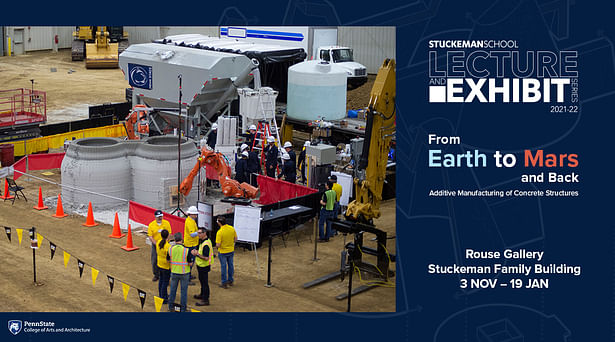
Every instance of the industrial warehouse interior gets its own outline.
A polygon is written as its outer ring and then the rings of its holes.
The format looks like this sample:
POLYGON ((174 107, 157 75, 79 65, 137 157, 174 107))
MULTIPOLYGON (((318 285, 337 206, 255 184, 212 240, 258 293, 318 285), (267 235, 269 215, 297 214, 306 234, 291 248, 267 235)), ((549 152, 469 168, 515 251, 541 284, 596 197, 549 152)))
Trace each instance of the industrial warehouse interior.
MULTIPOLYGON (((396 115, 395 27, 228 26, 186 27, 164 26, 131 27, 93 26, 0 26, 3 39, 0 48, 0 207, 0 224, 7 234, 0 238, 0 252, 5 255, 5 266, 0 271, 0 288, 5 295, 0 311, 86 312, 165 312, 169 311, 252 312, 396 312, 396 115), (211 241, 210 256, 205 267, 197 255, 188 272, 194 277, 187 289, 187 300, 180 301, 180 287, 169 299, 159 266, 161 230, 150 230, 160 217, 170 225, 168 240, 180 233, 185 247, 201 248, 207 238, 211 241), (225 224, 233 227, 237 236, 232 256, 230 280, 226 277, 224 242, 219 246, 225 224), (203 279, 197 266, 208 268, 208 300, 203 299, 203 279), (190 230, 203 227, 206 238, 190 230)), ((170 255, 172 280, 176 264, 170 255)))

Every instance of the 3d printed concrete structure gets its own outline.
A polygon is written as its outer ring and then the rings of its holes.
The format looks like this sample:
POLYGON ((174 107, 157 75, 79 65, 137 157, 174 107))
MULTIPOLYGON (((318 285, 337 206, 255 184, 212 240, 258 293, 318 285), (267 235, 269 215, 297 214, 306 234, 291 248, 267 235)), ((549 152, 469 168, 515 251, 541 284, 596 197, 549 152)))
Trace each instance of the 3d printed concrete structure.
MULTIPOLYGON (((86 138, 73 141, 70 145, 62 162, 61 171, 63 187, 62 196, 64 202, 73 205, 87 204, 90 200, 97 209, 114 208, 122 203, 119 199, 132 200, 156 208, 164 209, 176 207, 175 196, 177 185, 177 171, 178 145, 176 136, 158 136, 134 141, 126 141, 115 138, 86 138), (93 193, 100 193, 108 196, 101 196, 93 193)), ((181 139, 181 179, 185 178, 195 164, 199 153, 193 140, 181 139)), ((186 199, 190 203, 196 203, 197 192, 193 191, 186 199)))

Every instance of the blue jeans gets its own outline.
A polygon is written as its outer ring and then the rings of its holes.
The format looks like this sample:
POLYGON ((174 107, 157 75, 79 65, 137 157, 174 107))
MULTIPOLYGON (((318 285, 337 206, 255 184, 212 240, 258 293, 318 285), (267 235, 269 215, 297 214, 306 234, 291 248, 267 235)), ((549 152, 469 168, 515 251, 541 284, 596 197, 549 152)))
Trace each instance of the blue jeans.
POLYGON ((190 273, 180 274, 175 273, 171 273, 170 282, 170 293, 168 302, 169 306, 169 310, 172 311, 174 302, 176 297, 176 293, 179 281, 181 283, 180 286, 181 291, 180 298, 181 312, 185 312, 187 307, 187 298, 188 286, 190 279, 190 273))
MULTIPOLYGON (((341 207, 338 201, 334 205, 334 209, 333 211, 332 218, 336 218, 337 219, 341 212, 341 207)), ((332 228, 331 230, 331 234, 334 235, 338 232, 336 230, 332 228)))
POLYGON ((161 268, 158 268, 160 273, 160 277, 158 285, 159 295, 159 297, 165 300, 168 300, 168 297, 167 288, 169 284, 170 280, 170 270, 161 268))
POLYGON ((234 273, 234 266, 233 262, 234 252, 228 253, 219 253, 219 258, 221 265, 221 284, 223 285, 226 283, 234 281, 233 277, 234 273), (227 270, 228 267, 228 272, 227 270))
POLYGON ((322 241, 323 240, 329 239, 332 235, 331 228, 331 220, 333 216, 334 211, 332 210, 327 210, 323 208, 322 208, 320 212, 319 223, 319 237, 322 241), (326 224, 326 235, 325 232, 325 222, 326 224))
MULTIPOLYGON (((194 262, 194 256, 191 255, 192 250, 198 250, 198 244, 197 246, 187 247, 185 248, 188 248, 188 262, 194 262)), ((196 267, 194 264, 190 269, 191 279, 192 277, 192 270, 196 268, 196 267)))
POLYGON ((157 265, 157 256, 156 245, 152 243, 151 256, 152 272, 155 277, 159 277, 160 273, 158 268, 157 265))

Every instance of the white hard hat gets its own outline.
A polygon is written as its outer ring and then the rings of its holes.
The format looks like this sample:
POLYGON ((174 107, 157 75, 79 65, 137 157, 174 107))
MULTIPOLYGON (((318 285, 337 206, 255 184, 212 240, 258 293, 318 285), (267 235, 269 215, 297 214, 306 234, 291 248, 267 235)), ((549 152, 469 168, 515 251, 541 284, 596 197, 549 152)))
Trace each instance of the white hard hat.
POLYGON ((190 206, 187 211, 186 213, 189 215, 194 214, 194 215, 198 215, 198 211, 196 207, 194 206, 190 206))
POLYGON ((269 143, 274 142, 275 142, 275 138, 273 136, 269 136, 267 139, 267 140, 269 143))
POLYGON ((292 143, 288 141, 285 142, 283 147, 286 148, 290 148, 292 147, 292 143))
POLYGON ((305 141, 304 146, 310 146, 311 145, 310 141, 305 141))
POLYGON ((240 154, 242 154, 242 156, 249 157, 249 155, 248 151, 244 151, 240 154))
POLYGON ((213 123, 211 127, 213 131, 214 130, 218 128, 218 127, 217 123, 213 123))
POLYGON ((244 145, 243 143, 240 147, 241 152, 242 151, 248 148, 249 147, 248 145, 244 143, 244 145))
POLYGON ((257 129, 255 125, 250 125, 249 130, 256 130, 257 129))
POLYGON ((283 153, 282 155, 282 159, 286 160, 290 160, 290 157, 288 153, 283 153))

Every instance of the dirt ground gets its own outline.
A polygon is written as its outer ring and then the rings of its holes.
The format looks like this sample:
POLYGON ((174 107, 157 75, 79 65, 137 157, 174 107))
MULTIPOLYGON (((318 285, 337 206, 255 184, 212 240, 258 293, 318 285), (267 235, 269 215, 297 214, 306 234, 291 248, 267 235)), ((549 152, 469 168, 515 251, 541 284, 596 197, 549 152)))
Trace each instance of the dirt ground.
POLYGON ((347 91, 347 110, 354 109, 359 109, 367 107, 369 103, 370 93, 374 83, 376 75, 368 75, 368 79, 367 82, 359 87, 347 91))
MULTIPOLYGON (((73 215, 60 219, 51 217, 56 208, 40 211, 32 208, 36 201, 39 185, 45 197, 54 196, 60 191, 58 187, 38 180, 22 177, 17 182, 24 187, 28 202, 18 198, 13 206, 9 200, 0 203, 0 226, 12 227, 12 243, 3 233, 0 237, 0 251, 4 260, 0 273, 0 290, 4 294, 0 306, 0 311, 141 311, 136 287, 148 293, 143 311, 155 311, 153 296, 157 294, 157 283, 151 281, 152 276, 149 258, 150 251, 143 232, 134 232, 133 243, 141 249, 130 253, 119 248, 126 244, 126 238, 111 239, 112 226, 103 224, 90 228, 84 227, 85 217, 73 215), (37 281, 45 284, 39 287, 33 284, 32 252, 27 231, 30 227, 37 227, 37 232, 45 236, 40 249, 36 251, 37 281), (127 300, 123 300, 121 281, 131 286, 127 300), (109 293, 107 274, 116 279, 113 294, 109 293), (78 273, 77 258, 86 264, 81 280, 78 273), (100 271, 94 287, 91 278, 91 266, 100 271), (21 245, 19 245, 15 228, 25 228, 21 245), (63 249, 72 255, 66 269, 64 265, 63 249), (49 240, 58 246, 52 261, 49 240)), ((287 237, 286 248, 280 238, 275 238, 272 261, 272 288, 265 287, 267 271, 267 248, 257 249, 258 265, 254 251, 238 248, 235 255, 236 283, 230 290, 217 287, 220 279, 220 268, 217 259, 210 274, 211 304, 202 311, 273 312, 277 311, 308 312, 345 311, 347 302, 334 297, 347 291, 348 280, 341 282, 337 279, 309 289, 303 289, 302 284, 337 270, 345 237, 341 235, 332 238, 330 242, 317 244, 318 261, 313 262, 312 223, 307 223, 300 232, 293 232, 287 237)), ((389 286, 374 288, 352 298, 352 311, 387 312, 395 311, 395 277, 389 286)), ((395 235, 395 200, 382 204, 382 217, 376 221, 376 226, 388 232, 390 237, 395 235)), ((198 284, 189 288, 188 307, 199 310, 192 296, 200 290, 198 284)), ((55 175, 43 176, 41 171, 32 171, 33 175, 56 181, 60 179, 59 170, 49 170, 55 175)), ((376 249, 375 242, 366 234, 365 245, 376 249)), ((388 252, 395 253, 395 239, 389 239, 388 252)), ((367 256, 365 260, 375 264, 375 258, 367 256)), ((352 285, 360 286, 356 276, 352 285)))
POLYGON ((48 51, 29 53, 25 55, 0 57, 0 73, 2 80, 2 89, 31 88, 30 80, 34 78, 34 89, 47 92, 47 101, 48 123, 54 123, 86 118, 88 117, 88 106, 112 102, 123 102, 125 98, 125 88, 129 86, 120 69, 86 69, 84 61, 72 62, 70 49, 64 49, 56 53, 48 51))
MULTIPOLYGON (((33 209, 41 185, 45 197, 57 196, 60 191, 58 187, 38 180, 22 178, 17 182, 26 188, 28 202, 18 199, 13 206, 9 201, 0 202, 0 226, 12 227, 12 243, 3 233, 0 237, 0 252, 5 257, 0 272, 0 291, 4 294, 0 304, 0 311, 71 312, 80 311, 142 311, 136 287, 148 293, 143 311, 155 311, 153 297, 157 292, 157 283, 151 282, 150 246, 146 245, 144 233, 134 232, 134 243, 141 249, 127 253, 119 247, 126 245, 126 239, 108 239, 112 226, 102 224, 92 228, 83 227, 84 217, 74 215, 61 219, 51 217, 56 208, 40 211, 33 209), (33 284, 32 257, 27 229, 34 226, 45 237, 40 249, 36 251, 37 281, 44 284, 38 287, 33 284), (132 287, 125 302, 120 282, 125 282, 132 287), (109 293, 107 274, 117 279, 113 293, 109 293), (86 263, 82 278, 78 276, 77 257, 86 263), (15 228, 25 228, 22 244, 18 244, 15 228), (94 287, 91 278, 91 265, 100 271, 94 287), (58 246, 54 259, 50 259, 49 240, 58 246), (72 255, 66 269, 63 260, 63 249, 72 255)), ((341 234, 327 243, 318 244, 318 261, 313 261, 314 248, 311 221, 299 232, 291 232, 285 246, 279 237, 274 240, 272 271, 272 288, 265 287, 267 272, 267 248, 257 249, 258 263, 254 251, 238 248, 235 255, 236 285, 228 290, 217 286, 220 279, 220 267, 217 259, 210 274, 211 306, 195 308, 192 296, 200 290, 198 284, 189 288, 188 307, 208 311, 268 312, 272 311, 325 312, 345 311, 347 302, 336 300, 335 296, 347 291, 347 278, 342 282, 337 279, 307 290, 302 288, 302 284, 338 270, 345 239, 341 234)), ((30 79, 35 79, 35 89, 47 91, 48 122, 52 123, 87 118, 87 105, 123 101, 127 84, 120 69, 86 70, 83 62, 70 62, 70 50, 62 50, 58 53, 42 52, 22 56, 0 57, 0 72, 4 89, 30 88, 30 79)), ((353 297, 352 311, 389 312, 395 311, 395 277, 389 283, 353 297)), ((376 226, 395 237, 395 200, 381 204, 382 217, 376 220, 376 226)), ((348 93, 349 108, 361 108, 367 105, 374 75, 368 83, 348 93)), ((32 171, 33 175, 60 182, 59 170, 49 170, 55 175, 43 176, 41 171, 32 171)), ((365 239, 365 245, 376 249, 375 243, 368 234, 365 239)), ((387 247, 390 253, 395 253, 395 239, 390 239, 387 247)), ((367 256, 363 259, 375 264, 375 257, 367 256)), ((355 276, 354 286, 361 285, 355 276)))

